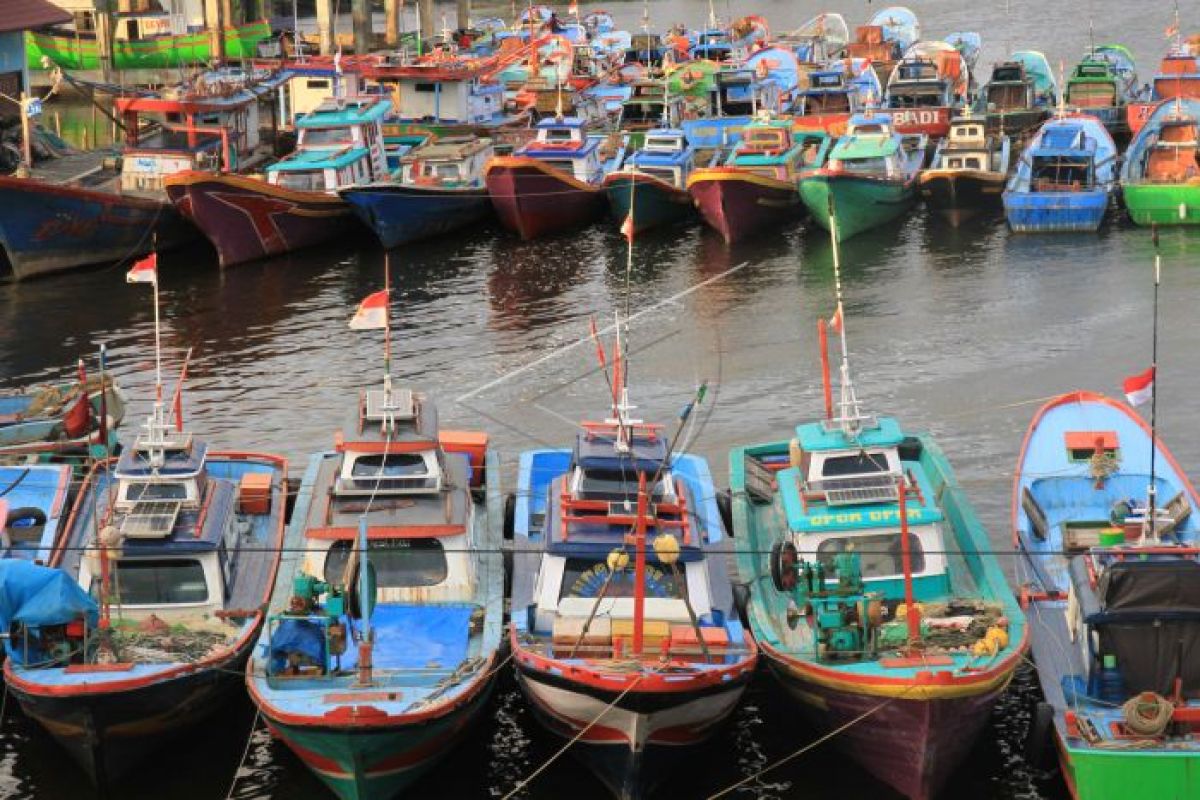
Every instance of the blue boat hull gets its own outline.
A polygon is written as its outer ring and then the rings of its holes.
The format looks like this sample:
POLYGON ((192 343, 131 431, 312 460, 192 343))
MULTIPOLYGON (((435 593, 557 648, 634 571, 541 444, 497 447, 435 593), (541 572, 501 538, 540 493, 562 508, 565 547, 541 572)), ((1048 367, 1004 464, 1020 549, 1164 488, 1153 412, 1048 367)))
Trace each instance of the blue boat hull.
POLYGON ((1048 192, 1042 193, 1004 192, 1003 201, 1009 226, 1016 232, 1095 232, 1102 222, 1109 206, 1109 194, 1107 190, 1098 189, 1084 192, 1048 192))
POLYGON ((125 260, 146 254, 156 246, 160 250, 180 245, 197 237, 198 232, 178 214, 165 197, 159 200, 67 186, 52 185, 36 180, 0 176, 0 250, 0 279, 21 280, 83 266, 125 260))
POLYGON ((454 189, 395 185, 345 189, 340 194, 362 221, 373 230, 385 248, 390 249, 409 242, 430 238, 448 233, 484 219, 491 213, 491 203, 486 189, 454 189))

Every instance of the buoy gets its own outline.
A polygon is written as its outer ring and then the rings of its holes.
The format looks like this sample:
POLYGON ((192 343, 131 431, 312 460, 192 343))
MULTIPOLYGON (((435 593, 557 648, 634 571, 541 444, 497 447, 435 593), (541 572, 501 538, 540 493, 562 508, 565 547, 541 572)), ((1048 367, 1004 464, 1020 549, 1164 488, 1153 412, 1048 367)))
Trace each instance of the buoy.
POLYGON ((617 572, 625 569, 629 563, 629 555, 622 550, 618 549, 614 549, 607 555, 607 565, 610 572, 617 572))
POLYGON ((672 534, 668 533, 664 533, 655 538, 653 542, 653 547, 656 555, 661 563, 668 565, 675 563, 679 559, 681 551, 680 545, 678 539, 672 534))

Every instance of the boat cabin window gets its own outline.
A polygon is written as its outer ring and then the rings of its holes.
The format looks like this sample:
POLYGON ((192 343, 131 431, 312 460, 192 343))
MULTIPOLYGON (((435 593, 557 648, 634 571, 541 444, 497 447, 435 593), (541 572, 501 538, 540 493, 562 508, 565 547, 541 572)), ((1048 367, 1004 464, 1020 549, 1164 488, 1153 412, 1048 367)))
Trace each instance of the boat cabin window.
POLYGON ((843 92, 814 94, 805 97, 805 113, 810 114, 851 113, 851 103, 849 95, 843 92))
MULTIPOLYGON (((448 575, 448 565, 444 549, 439 540, 430 538, 384 539, 370 541, 368 547, 369 559, 376 576, 376 585, 380 588, 412 588, 433 586, 442 583, 448 575)), ((358 543, 348 540, 339 540, 331 546, 325 559, 324 580, 333 585, 344 584, 346 564, 358 543)))
POLYGON ((351 129, 346 127, 334 127, 330 128, 303 128, 303 145, 309 146, 316 145, 320 146, 352 143, 354 139, 351 129))
MULTIPOLYGON (((208 602, 209 596, 203 565, 197 559, 120 559, 115 561, 112 584, 121 605, 163 605, 208 602)), ((93 581, 91 588, 94 595, 100 591, 100 580, 97 576, 93 581)))
POLYGON ((437 93, 437 83, 414 83, 414 91, 421 93, 437 93))
POLYGON ((944 105, 944 98, 940 92, 931 92, 931 93, 891 95, 889 104, 890 108, 909 108, 938 107, 944 105))
POLYGON ((633 103, 623 107, 621 115, 624 121, 641 122, 656 122, 662 119, 664 109, 662 104, 649 103, 633 103))
POLYGON ((186 500, 188 496, 187 485, 183 483, 131 482, 126 485, 123 499, 130 502, 144 500, 186 500))
POLYGON ((1070 191, 1090 186, 1091 162, 1086 158, 1034 157, 1033 162, 1032 176, 1035 189, 1041 191, 1070 191))
POLYGON ((276 172, 276 185, 289 189, 299 191, 324 191, 326 187, 323 169, 313 171, 284 171, 276 172))
POLYGON ((573 130, 568 128, 549 128, 544 130, 544 141, 559 142, 567 142, 573 140, 573 130))
POLYGON ((331 85, 331 81, 328 79, 308 79, 305 84, 307 89, 322 90, 329 89, 331 85))
POLYGON ((430 468, 422 455, 406 453, 390 454, 363 455, 356 458, 352 464, 350 476, 354 489, 368 489, 377 488, 385 491, 389 489, 420 489, 427 485, 430 475, 430 468))
POLYGON ((885 158, 881 157, 876 158, 866 158, 839 160, 837 163, 844 172, 863 174, 887 174, 887 162, 885 158))
POLYGON ((977 156, 970 156, 966 157, 947 157, 945 167, 952 169, 958 169, 962 168, 971 169, 983 169, 981 158, 977 156))
POLYGON ((853 455, 843 456, 832 456, 823 460, 821 473, 822 477, 828 478, 879 472, 888 472, 889 468, 886 456, 881 453, 872 453, 860 452, 853 455))
MULTIPOLYGON (((864 578, 881 578, 903 574, 902 543, 899 532, 883 534, 827 538, 818 545, 817 558, 823 565, 827 578, 837 578, 833 558, 838 554, 849 550, 860 554, 861 567, 864 578)), ((912 573, 919 574, 925 570, 925 556, 918 536, 909 532, 912 573)))
MULTIPOLYGON (((596 561, 586 558, 568 558, 565 563, 560 598, 597 598, 609 574, 605 558, 596 561)), ((645 596, 651 598, 682 599, 686 597, 686 581, 682 567, 679 573, 681 581, 677 584, 673 570, 651 563, 647 563, 645 573, 645 596)), ((605 598, 633 597, 635 588, 631 554, 630 567, 615 574, 604 592, 605 598)))
POLYGON ((989 110, 1005 111, 1026 108, 1028 104, 1027 87, 1023 84, 1016 86, 994 86, 989 88, 987 98, 989 110))

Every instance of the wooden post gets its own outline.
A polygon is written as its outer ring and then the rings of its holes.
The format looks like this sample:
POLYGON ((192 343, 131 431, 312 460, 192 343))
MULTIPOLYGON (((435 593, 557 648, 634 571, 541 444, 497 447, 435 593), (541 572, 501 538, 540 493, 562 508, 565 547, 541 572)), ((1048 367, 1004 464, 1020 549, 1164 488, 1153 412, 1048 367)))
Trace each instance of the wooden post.
POLYGON ((333 0, 316 0, 316 13, 319 35, 319 52, 323 55, 332 55, 334 51, 334 35, 333 0))
POLYGON ((112 46, 113 24, 109 0, 96 0, 93 20, 96 31, 98 54, 100 64, 102 80, 106 82, 110 81, 112 77, 112 46))
POLYGON ((385 30, 385 41, 388 46, 396 46, 399 42, 400 19, 401 7, 399 0, 384 0, 385 30))
POLYGON ((31 97, 23 90, 20 95, 20 111, 22 142, 22 165, 27 174, 32 171, 33 166, 32 149, 32 128, 28 110, 28 104, 31 97))
POLYGON ((418 7, 419 13, 421 46, 422 50, 431 49, 434 36, 435 24, 435 13, 433 0, 418 0, 418 7))
POLYGON ((228 0, 206 0, 205 11, 205 23, 210 35, 210 58, 218 63, 224 62, 224 39, 223 30, 225 26, 225 11, 228 0))
POLYGON ((456 0, 456 11, 457 21, 456 25, 459 30, 464 30, 470 27, 470 0, 456 0))
POLYGON ((905 479, 902 474, 898 479, 898 502, 900 521, 901 548, 907 623, 909 643, 913 644, 920 641, 920 614, 917 610, 914 598, 911 553, 911 545, 909 539, 909 528, 906 501, 907 488, 905 479))
POLYGON ((352 0, 351 6, 355 53, 361 57, 369 53, 371 48, 373 29, 371 9, 369 0, 352 0))

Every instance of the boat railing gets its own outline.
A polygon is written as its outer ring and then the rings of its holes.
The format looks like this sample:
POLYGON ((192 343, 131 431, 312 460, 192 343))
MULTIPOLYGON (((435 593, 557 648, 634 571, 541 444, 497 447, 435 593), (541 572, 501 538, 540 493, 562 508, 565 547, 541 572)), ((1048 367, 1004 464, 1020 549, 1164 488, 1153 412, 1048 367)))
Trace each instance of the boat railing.
MULTIPOLYGON (((637 513, 626 500, 588 499, 578 498, 565 491, 560 496, 560 529, 562 542, 570 541, 571 526, 606 526, 627 527, 632 532, 637 524, 637 513)), ((691 512, 682 485, 676 482, 676 502, 660 501, 649 504, 647 526, 659 532, 678 531, 683 545, 692 544, 692 535, 690 522, 691 512)))

